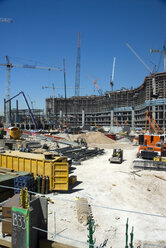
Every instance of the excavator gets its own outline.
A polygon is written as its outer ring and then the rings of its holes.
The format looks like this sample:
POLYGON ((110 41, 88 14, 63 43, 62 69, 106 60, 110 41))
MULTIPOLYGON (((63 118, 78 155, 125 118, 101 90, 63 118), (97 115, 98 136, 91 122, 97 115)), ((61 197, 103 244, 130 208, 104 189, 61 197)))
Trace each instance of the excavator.
POLYGON ((139 144, 140 146, 137 155, 139 157, 150 159, 152 159, 156 156, 161 156, 165 157, 166 155, 166 135, 164 134, 163 133, 159 126, 153 117, 151 112, 149 111, 146 112, 145 121, 145 134, 143 135, 139 135, 139 144), (147 134, 148 126, 148 121, 150 125, 149 130, 149 134, 147 134), (153 129, 153 134, 152 132, 153 129))
POLYGON ((145 121, 145 134, 147 131, 147 123, 149 120, 150 128, 149 133, 152 134, 152 128, 153 130, 157 135, 162 134, 163 134, 163 133, 159 126, 155 120, 152 115, 152 112, 148 111, 146 112, 145 121))

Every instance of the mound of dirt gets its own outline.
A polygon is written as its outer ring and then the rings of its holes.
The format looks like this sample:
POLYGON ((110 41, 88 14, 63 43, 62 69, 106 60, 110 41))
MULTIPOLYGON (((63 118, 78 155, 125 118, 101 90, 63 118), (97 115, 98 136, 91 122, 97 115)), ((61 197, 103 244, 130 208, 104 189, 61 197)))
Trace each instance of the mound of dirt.
POLYGON ((100 132, 87 132, 89 133, 74 135, 70 136, 70 139, 74 141, 75 139, 76 141, 78 137, 80 137, 84 138, 88 145, 95 144, 110 144, 115 143, 117 142, 109 138, 104 134, 100 132))

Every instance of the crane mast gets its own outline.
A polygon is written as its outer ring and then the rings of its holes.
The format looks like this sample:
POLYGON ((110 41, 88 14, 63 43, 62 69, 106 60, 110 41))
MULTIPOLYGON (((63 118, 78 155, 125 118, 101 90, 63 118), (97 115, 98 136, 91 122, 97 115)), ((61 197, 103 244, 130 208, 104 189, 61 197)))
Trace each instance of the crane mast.
POLYGON ((42 89, 47 89, 45 88, 50 89, 54 90, 53 91, 53 93, 52 104, 53 102, 52 115, 56 114, 55 113, 55 103, 54 105, 55 101, 54 103, 55 95, 55 90, 56 88, 53 82, 52 85, 53 86, 42 86, 42 89))
POLYGON ((111 88, 111 91, 113 91, 113 87, 114 83, 113 84, 114 78, 115 65, 115 61, 116 59, 114 56, 113 65, 112 72, 110 84, 111 88))
POLYGON ((80 84, 80 31, 79 34, 78 45, 77 54, 76 67, 75 82, 75 96, 79 96, 80 84))
POLYGON ((65 119, 66 129, 68 127, 67 114, 67 101, 66 86, 66 74, 65 63, 65 59, 63 59, 64 73, 64 86, 65 100, 65 119))
POLYGON ((163 51, 158 50, 150 49, 150 53, 154 52, 164 54, 164 70, 166 73, 166 48, 164 45, 163 47, 163 51))

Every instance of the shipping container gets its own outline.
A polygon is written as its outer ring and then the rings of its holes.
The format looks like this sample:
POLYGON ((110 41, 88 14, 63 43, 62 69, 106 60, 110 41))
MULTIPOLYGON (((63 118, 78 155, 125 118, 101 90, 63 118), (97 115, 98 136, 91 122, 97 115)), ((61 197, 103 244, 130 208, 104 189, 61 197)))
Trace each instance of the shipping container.
POLYGON ((50 181, 49 185, 49 189, 51 190, 64 191, 62 190, 66 191, 68 190, 69 174, 69 166, 67 161, 67 157, 63 157, 57 156, 53 154, 38 154, 30 153, 15 151, 6 151, 5 153, 1 153, 0 156, 0 167, 5 168, 13 169, 15 171, 24 171, 33 173, 35 179, 37 175, 48 176, 50 181))

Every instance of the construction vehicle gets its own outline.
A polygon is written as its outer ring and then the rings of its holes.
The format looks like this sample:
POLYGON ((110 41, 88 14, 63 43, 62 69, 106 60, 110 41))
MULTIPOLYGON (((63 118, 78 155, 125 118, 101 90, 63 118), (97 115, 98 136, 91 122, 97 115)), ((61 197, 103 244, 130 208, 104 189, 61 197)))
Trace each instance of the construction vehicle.
POLYGON ((164 135, 154 135, 150 134, 148 135, 139 135, 139 145, 140 145, 138 150, 137 157, 142 157, 141 153, 142 154, 144 154, 144 158, 146 158, 145 154, 146 154, 148 159, 153 159, 154 156, 162 156, 162 154, 165 154, 166 150, 166 144, 165 139, 166 141, 166 136, 164 135), (150 154, 151 152, 151 156, 150 154))
POLYGON ((166 135, 164 134, 163 133, 159 126, 153 117, 151 112, 149 111, 146 112, 145 121, 145 133, 147 133, 147 129, 148 123, 148 121, 150 126, 149 129, 149 133, 151 134, 139 135, 139 144, 140 146, 137 155, 137 157, 141 157, 145 159, 154 159, 154 157, 159 156, 163 156, 164 153, 165 155, 166 149, 166 135), (153 131, 154 134, 152 134, 152 129, 153 131))
POLYGON ((23 91, 20 92, 16 95, 9 99, 5 101, 5 104, 12 100, 13 99, 21 94, 22 94, 27 105, 29 112, 30 115, 34 125, 35 129, 39 128, 38 127, 38 125, 33 114, 28 102, 26 97, 23 91))
POLYGON ((153 117, 151 112, 149 111, 146 112, 145 121, 145 134, 147 131, 147 123, 149 120, 150 127, 149 131, 150 135, 152 132, 152 128, 154 132, 155 133, 158 135, 159 134, 163 134, 163 133, 159 126, 153 117))
POLYGON ((123 162, 123 150, 121 149, 113 149, 113 153, 111 158, 109 158, 110 163, 119 163, 119 164, 123 162))
POLYGON ((161 130, 157 123, 153 117, 151 112, 149 111, 146 112, 145 121, 145 135, 139 135, 139 144, 140 146, 137 155, 137 157, 142 157, 141 153, 143 154, 144 158, 148 158, 153 159, 154 156, 161 156, 161 155, 166 149, 166 137, 161 130), (148 123, 149 121, 149 134, 147 134, 148 123), (153 131, 154 134, 152 134, 152 129, 153 131))

